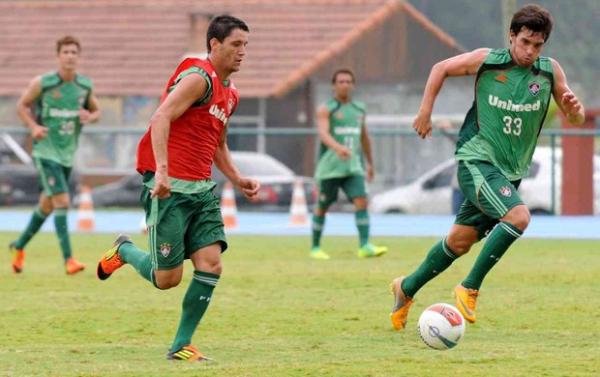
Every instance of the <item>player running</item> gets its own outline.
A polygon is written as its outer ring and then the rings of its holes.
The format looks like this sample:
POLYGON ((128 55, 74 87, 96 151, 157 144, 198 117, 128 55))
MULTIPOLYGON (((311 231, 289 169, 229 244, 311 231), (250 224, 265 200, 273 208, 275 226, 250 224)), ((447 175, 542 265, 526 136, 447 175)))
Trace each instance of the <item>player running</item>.
POLYGON ((18 101, 17 106, 17 114, 30 130, 33 141, 33 157, 39 176, 42 189, 39 199, 39 203, 23 233, 8 246, 13 251, 12 268, 15 273, 21 273, 24 267, 25 247, 31 239, 39 230, 49 215, 54 211, 54 221, 56 234, 59 240, 67 274, 74 274, 84 269, 85 265, 73 259, 67 223, 67 214, 70 203, 69 187, 68 183, 81 130, 83 124, 96 122, 100 116, 98 101, 93 92, 93 86, 90 79, 77 73, 81 49, 80 42, 72 36, 65 36, 56 42, 58 70, 34 78, 18 101))
POLYGON ((259 182, 242 176, 232 162, 226 141, 227 122, 237 107, 239 98, 237 90, 229 79, 231 74, 238 71, 246 52, 249 28, 242 20, 229 16, 218 16, 211 21, 207 31, 208 60, 188 58, 179 65, 169 80, 158 107, 151 120, 150 127, 139 143, 137 155, 137 170, 143 177, 142 199, 149 228, 149 253, 137 248, 127 236, 120 235, 101 259, 97 267, 98 278, 104 280, 126 263, 131 264, 140 275, 159 289, 167 289, 177 286, 182 278, 184 259, 191 259, 194 269, 193 277, 183 300, 179 326, 167 358, 174 360, 201 361, 208 359, 191 344, 191 339, 211 300, 212 293, 222 273, 221 254, 227 247, 218 196, 213 193, 215 184, 211 179, 211 167, 213 163, 249 198, 255 198, 259 189, 259 182))
POLYGON ((585 119, 583 106, 567 85, 565 74, 557 61, 539 55, 551 33, 553 22, 550 13, 539 5, 526 5, 513 15, 509 32, 510 48, 493 50, 482 48, 444 60, 434 65, 428 79, 420 109, 412 126, 423 139, 431 135, 431 115, 435 99, 446 77, 453 76, 475 75, 475 102, 467 114, 460 132, 456 150, 459 185, 466 198, 447 237, 435 244, 417 270, 407 276, 394 279, 392 286, 395 302, 391 315, 392 326, 398 331, 404 328, 410 306, 417 291, 429 281, 442 272, 456 259, 469 251, 472 245, 487 236, 487 240, 467 277, 455 287, 456 305, 468 322, 475 323, 476 302, 483 279, 515 240, 521 236, 530 222, 530 213, 517 192, 522 177, 527 173, 552 95, 571 124, 580 125, 585 119))
POLYGON ((370 141, 365 121, 366 109, 363 103, 353 100, 352 96, 355 80, 353 72, 347 69, 339 69, 334 74, 332 80, 334 97, 318 110, 317 119, 319 137, 321 141, 319 157, 315 174, 319 189, 318 202, 313 214, 312 225, 312 247, 309 255, 315 259, 327 260, 331 257, 321 249, 320 244, 321 237, 325 222, 325 216, 330 205, 335 202, 340 188, 353 203, 356 209, 355 220, 359 235, 359 243, 358 256, 362 258, 380 256, 386 252, 388 248, 375 246, 369 242, 369 232, 370 224, 367 209, 368 204, 365 183, 365 172, 367 181, 372 181, 374 173, 370 141))

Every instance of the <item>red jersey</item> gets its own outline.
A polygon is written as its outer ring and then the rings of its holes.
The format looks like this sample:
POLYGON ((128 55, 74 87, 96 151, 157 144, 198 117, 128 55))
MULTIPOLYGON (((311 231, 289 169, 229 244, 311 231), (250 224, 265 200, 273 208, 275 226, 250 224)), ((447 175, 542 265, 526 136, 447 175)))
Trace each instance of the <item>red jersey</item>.
MULTIPOLYGON (((184 180, 193 181, 211 178, 211 168, 216 150, 228 119, 233 113, 240 99, 237 90, 230 81, 228 86, 223 85, 210 61, 193 58, 186 58, 178 67, 168 82, 160 102, 164 101, 170 90, 182 78, 190 72, 200 73, 211 82, 212 95, 207 103, 195 103, 189 108, 177 119, 171 123, 168 145, 168 176, 184 180)), ((151 128, 150 126, 138 144, 136 170, 141 173, 156 171, 156 167, 151 140, 151 128)))

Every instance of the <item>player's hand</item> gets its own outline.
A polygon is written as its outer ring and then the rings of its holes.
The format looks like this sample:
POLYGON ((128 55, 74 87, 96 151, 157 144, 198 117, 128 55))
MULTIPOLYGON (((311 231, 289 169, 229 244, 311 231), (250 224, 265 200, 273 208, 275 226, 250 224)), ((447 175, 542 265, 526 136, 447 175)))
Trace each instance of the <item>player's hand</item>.
POLYGON ((169 179, 167 174, 157 171, 155 174, 155 183, 154 187, 151 192, 151 198, 157 197, 160 199, 164 199, 169 197, 171 193, 171 188, 169 179))
POLYGON ((416 117, 413 123, 413 128, 423 140, 428 137, 431 137, 432 128, 431 115, 419 112, 416 117))
POLYGON ((339 146, 341 147, 336 148, 335 152, 341 160, 348 160, 351 156, 351 150, 348 148, 343 146, 339 146))
POLYGON ((371 164, 367 164, 366 167, 366 178, 369 183, 373 181, 374 177, 374 170, 371 164))
POLYGON ((578 115, 581 110, 582 106, 579 100, 574 93, 569 91, 562 94, 561 103, 562 107, 567 114, 573 116, 578 115))
POLYGON ((256 199, 260 188, 260 184, 257 180, 249 178, 240 178, 237 185, 246 198, 252 201, 256 199))
POLYGON ((48 128, 43 126, 38 125, 34 125, 31 129, 31 134, 34 140, 40 140, 46 137, 48 133, 48 128))
POLYGON ((80 109, 79 112, 80 123, 85 124, 89 122, 91 114, 88 110, 84 109, 80 109))

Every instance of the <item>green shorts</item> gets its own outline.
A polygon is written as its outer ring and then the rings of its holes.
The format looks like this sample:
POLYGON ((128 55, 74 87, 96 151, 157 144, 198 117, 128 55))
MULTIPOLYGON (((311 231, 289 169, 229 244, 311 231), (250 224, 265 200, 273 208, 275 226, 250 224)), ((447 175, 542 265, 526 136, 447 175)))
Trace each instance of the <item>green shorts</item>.
POLYGON ((210 190, 193 194, 187 194, 172 192, 170 197, 163 199, 151 198, 150 189, 144 186, 141 197, 146 214, 146 222, 148 226, 149 242, 149 248, 153 261, 153 268, 160 270, 172 269, 182 264, 185 259, 189 259, 192 254, 202 248, 215 243, 220 243, 222 253, 227 249, 223 220, 221 214, 219 198, 210 190))
POLYGON ((38 158, 34 158, 34 162, 38 171, 40 185, 44 193, 49 197, 63 193, 69 193, 69 188, 68 183, 72 168, 64 166, 57 162, 50 160, 38 158))
POLYGON ((362 197, 366 197, 365 177, 361 175, 354 175, 346 177, 325 179, 318 181, 319 192, 318 199, 318 207, 321 209, 326 209, 337 200, 338 192, 340 188, 342 189, 349 200, 351 201, 356 198, 362 197))
POLYGON ((510 181, 492 164, 482 161, 459 161, 458 170, 458 181, 465 198, 456 216, 455 223, 461 225, 473 226, 477 229, 480 239, 486 236, 489 231, 507 214, 509 210, 523 203, 517 190, 521 181, 510 181))

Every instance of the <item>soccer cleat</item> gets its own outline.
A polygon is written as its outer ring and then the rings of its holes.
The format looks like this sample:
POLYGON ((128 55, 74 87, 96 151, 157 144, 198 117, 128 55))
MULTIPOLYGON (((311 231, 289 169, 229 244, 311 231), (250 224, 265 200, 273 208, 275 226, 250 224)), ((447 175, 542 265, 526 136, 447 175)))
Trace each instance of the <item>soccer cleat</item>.
POLYGON ((103 255, 99 262, 97 266, 97 277, 101 280, 105 280, 109 278, 113 272, 120 268, 126 263, 122 260, 118 251, 119 247, 124 243, 128 242, 131 243, 131 240, 129 236, 120 234, 117 238, 113 243, 112 247, 103 255))
POLYGON ((398 331, 404 329, 407 321, 408 314, 410 307, 413 303, 412 299, 405 296, 405 295, 401 288, 401 284, 404 278, 404 275, 393 280, 390 286, 391 292, 393 293, 395 301, 394 306, 390 315, 393 328, 398 331))
POLYGON ((454 293, 456 301, 456 306, 467 321, 471 323, 475 323, 476 319, 475 311, 476 309, 476 302, 479 292, 478 290, 466 288, 460 284, 454 288, 454 293))
POLYGON ((65 263, 65 267, 67 275, 73 275, 85 269, 85 265, 77 261, 73 258, 69 258, 65 263))
POLYGON ((330 256, 326 253, 319 247, 313 247, 310 252, 310 254, 309 254, 311 258, 319 260, 329 260, 330 258, 330 256))
POLYGON ((9 245, 9 249, 13 254, 12 262, 11 263, 14 273, 21 273, 23 269, 24 261, 25 257, 25 253, 24 249, 18 249, 15 244, 15 242, 11 242, 9 245))
POLYGON ((212 360, 203 355, 197 348, 192 345, 187 345, 174 352, 170 352, 166 355, 168 360, 177 360, 193 362, 196 361, 208 361, 212 360))
POLYGON ((367 243, 360 248, 359 247, 358 253, 358 257, 361 258, 378 257, 386 253, 388 249, 387 247, 381 246, 376 246, 370 243, 367 243))

